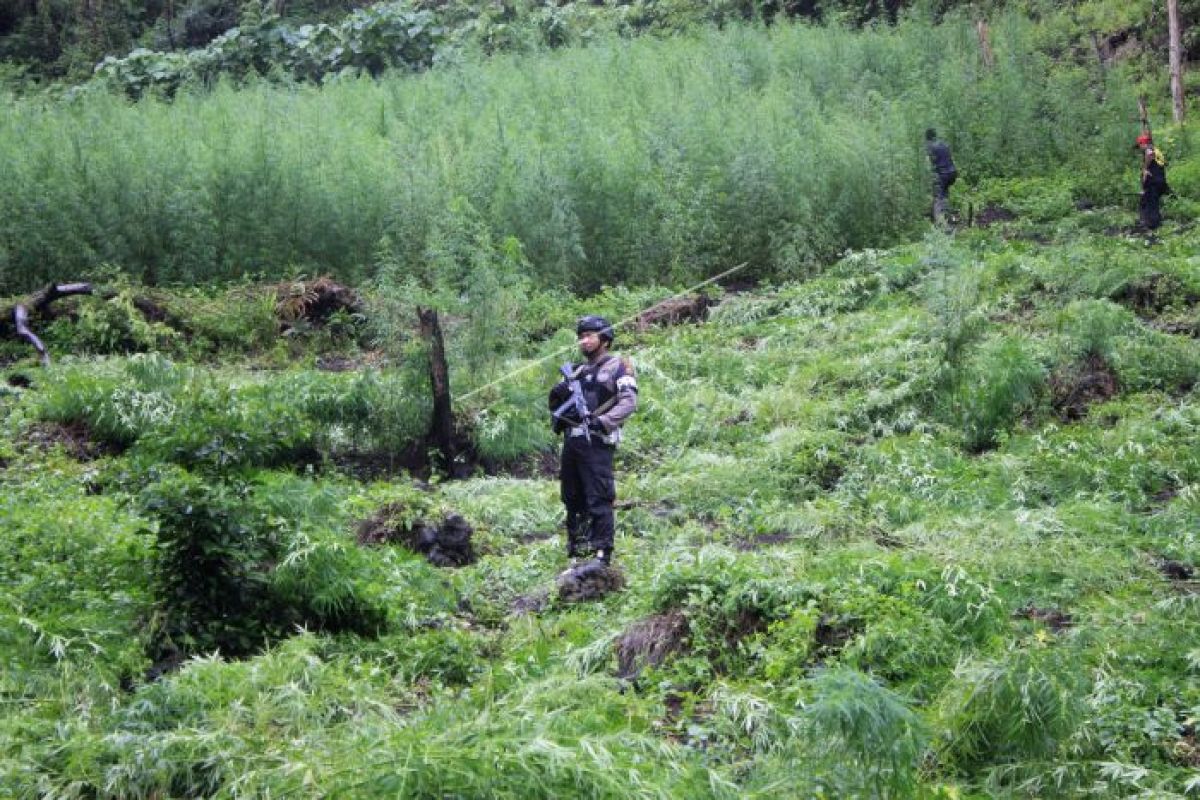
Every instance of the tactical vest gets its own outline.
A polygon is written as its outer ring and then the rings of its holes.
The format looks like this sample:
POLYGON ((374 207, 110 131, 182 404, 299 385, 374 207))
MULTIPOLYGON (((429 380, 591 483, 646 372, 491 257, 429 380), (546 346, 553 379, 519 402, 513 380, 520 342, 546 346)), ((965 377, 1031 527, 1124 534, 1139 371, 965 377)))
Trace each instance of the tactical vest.
POLYGON ((619 361, 611 383, 597 380, 596 377, 603 367, 607 366, 617 356, 609 354, 593 365, 584 363, 576 369, 576 377, 580 382, 580 386, 589 411, 594 415, 599 410, 606 410, 605 406, 610 406, 617 396, 616 381, 625 374, 624 363, 619 361))

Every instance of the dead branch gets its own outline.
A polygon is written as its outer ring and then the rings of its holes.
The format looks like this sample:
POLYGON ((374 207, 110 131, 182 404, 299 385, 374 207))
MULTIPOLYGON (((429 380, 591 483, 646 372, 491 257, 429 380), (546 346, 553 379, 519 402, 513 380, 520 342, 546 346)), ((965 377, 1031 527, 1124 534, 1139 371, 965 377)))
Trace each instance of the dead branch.
POLYGON ((42 316, 50 304, 62 297, 81 294, 93 294, 93 287, 88 283, 52 284, 30 296, 27 300, 14 306, 10 316, 17 337, 29 342, 39 354, 42 366, 49 366, 50 358, 44 344, 29 326, 30 316, 42 316))

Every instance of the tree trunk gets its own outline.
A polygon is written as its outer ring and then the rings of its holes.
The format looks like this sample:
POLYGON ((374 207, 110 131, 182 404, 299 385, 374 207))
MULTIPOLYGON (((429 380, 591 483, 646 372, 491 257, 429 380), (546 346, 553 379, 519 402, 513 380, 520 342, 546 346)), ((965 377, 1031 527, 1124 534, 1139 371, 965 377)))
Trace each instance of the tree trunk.
POLYGON ((433 410, 429 438, 437 447, 443 461, 443 468, 447 474, 453 474, 455 461, 453 430, 452 402, 443 336, 436 310, 418 308, 420 335, 429 343, 430 361, 430 377, 433 396, 433 410))
POLYGON ((1183 70, 1181 35, 1178 0, 1167 0, 1169 33, 1169 59, 1170 83, 1173 102, 1173 113, 1175 123, 1180 124, 1184 123, 1184 103, 1183 70))
POLYGON ((988 24, 985 20, 979 19, 976 24, 977 33, 979 41, 981 54, 984 65, 989 70, 993 68, 995 63, 995 58, 990 43, 988 24))

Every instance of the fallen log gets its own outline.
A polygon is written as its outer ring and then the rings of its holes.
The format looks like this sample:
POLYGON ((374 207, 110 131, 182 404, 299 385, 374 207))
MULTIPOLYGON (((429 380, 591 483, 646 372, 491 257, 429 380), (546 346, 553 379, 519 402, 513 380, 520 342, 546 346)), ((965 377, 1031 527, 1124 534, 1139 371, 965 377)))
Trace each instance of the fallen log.
POLYGON ((92 284, 79 282, 77 283, 52 284, 30 296, 26 301, 17 304, 12 308, 11 313, 3 316, 10 319, 16 336, 30 343, 39 354, 42 366, 49 366, 50 358, 44 344, 28 325, 31 317, 42 316, 51 303, 62 297, 83 294, 93 294, 92 284))

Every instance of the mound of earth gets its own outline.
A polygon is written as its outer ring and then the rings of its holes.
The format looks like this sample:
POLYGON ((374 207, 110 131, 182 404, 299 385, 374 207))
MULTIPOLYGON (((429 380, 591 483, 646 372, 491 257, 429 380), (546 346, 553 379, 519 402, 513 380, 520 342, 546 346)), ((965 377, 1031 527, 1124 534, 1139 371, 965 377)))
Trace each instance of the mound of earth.
POLYGON ((615 647, 618 660, 617 676, 626 679, 636 678, 645 668, 660 665, 669 657, 685 648, 689 634, 687 618, 681 611, 675 610, 642 619, 630 626, 617 641, 615 647))
POLYGON ((120 452, 120 448, 96 439, 87 425, 81 421, 67 423, 49 422, 38 422, 29 426, 22 438, 22 443, 39 450, 49 450, 59 445, 67 455, 78 461, 90 461, 120 452))
POLYGON ((974 218, 974 225, 980 227, 986 227, 996 223, 1011 221, 1017 219, 1017 215, 1010 210, 1002 206, 995 204, 986 204, 974 218))
POLYGON ((1042 623, 1056 633, 1071 627, 1074 623, 1072 615, 1055 608, 1041 608, 1030 603, 1013 613, 1014 618, 1022 618, 1042 623))
POLYGON ((684 323, 699 323, 705 320, 712 301, 707 295, 698 294, 691 296, 664 300, 638 315, 635 322, 636 330, 643 331, 652 326, 666 326, 684 323))
POLYGON ((458 567, 473 563, 476 559, 471 539, 474 530, 460 514, 448 514, 438 526, 421 519, 406 525, 398 521, 400 509, 393 505, 384 507, 372 517, 359 524, 356 537, 361 544, 398 544, 423 555, 432 563, 441 567, 458 567))
POLYGON ((328 277, 320 277, 311 281, 294 281, 277 284, 271 288, 276 298, 276 315, 283 324, 290 327, 300 320, 313 324, 320 324, 326 321, 336 312, 359 313, 364 309, 361 299, 355 290, 337 283, 328 277))
POLYGON ((617 569, 598 560, 592 560, 567 570, 558 577, 556 584, 559 601, 566 603, 572 603, 599 599, 622 589, 625 583, 623 574, 617 569))
POLYGON ((1073 367, 1058 370, 1050 376, 1051 401, 1056 414, 1065 421, 1074 421, 1084 418, 1090 405, 1108 400, 1117 394, 1119 387, 1116 374, 1103 358, 1097 355, 1090 355, 1073 367))

